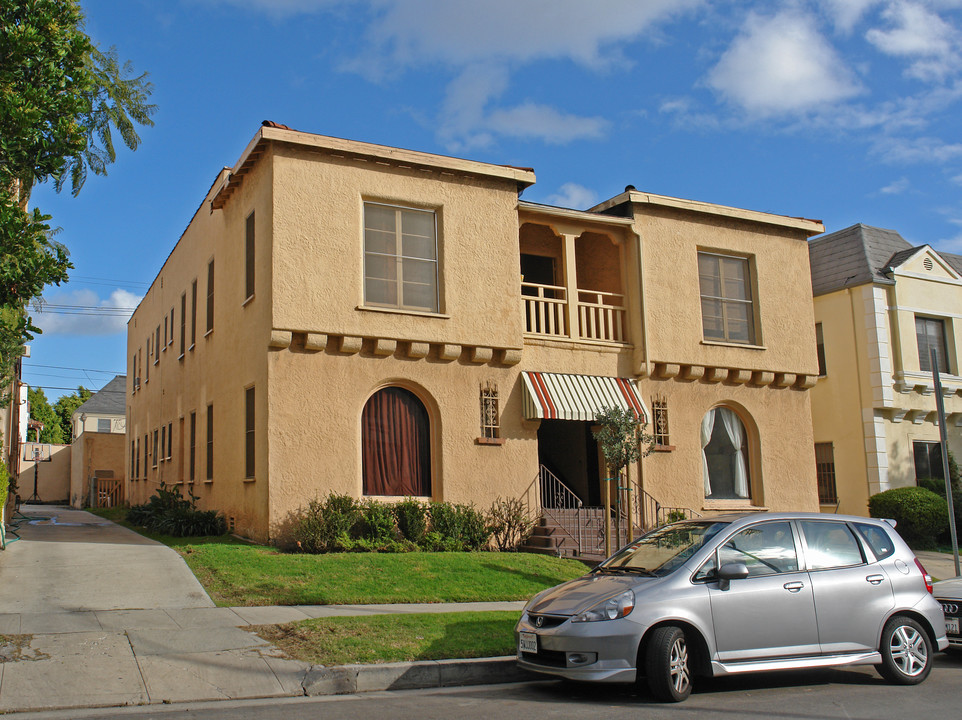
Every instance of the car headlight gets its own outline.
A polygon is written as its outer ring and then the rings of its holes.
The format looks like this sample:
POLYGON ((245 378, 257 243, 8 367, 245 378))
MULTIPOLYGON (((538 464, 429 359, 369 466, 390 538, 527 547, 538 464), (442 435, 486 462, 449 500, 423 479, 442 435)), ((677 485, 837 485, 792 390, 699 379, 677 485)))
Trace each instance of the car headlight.
POLYGON ((627 616, 633 610, 635 603, 635 596, 632 590, 628 590, 601 603, 600 603, 572 618, 572 622, 588 622, 618 619, 627 616))

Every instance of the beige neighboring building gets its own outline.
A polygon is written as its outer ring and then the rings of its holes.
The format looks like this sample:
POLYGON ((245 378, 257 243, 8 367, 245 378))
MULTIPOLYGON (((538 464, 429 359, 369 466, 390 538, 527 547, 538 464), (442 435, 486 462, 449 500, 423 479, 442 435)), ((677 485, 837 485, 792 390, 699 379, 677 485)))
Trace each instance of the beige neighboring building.
POLYGON ((894 231, 859 224, 812 240, 809 244, 821 377, 811 393, 821 504, 824 511, 868 515, 868 497, 891 488, 916 485, 918 478, 943 476, 930 348, 938 350, 949 450, 962 459, 962 369, 962 257, 939 252, 926 245, 913 246, 894 231))
POLYGON ((619 404, 652 419, 658 431, 658 450, 629 471, 632 484, 646 500, 636 524, 650 523, 655 503, 702 514, 733 509, 817 510, 810 398, 817 371, 807 240, 824 229, 818 222, 640 193, 631 189, 587 212, 534 204, 518 198, 536 180, 533 171, 308 134, 266 122, 233 167, 222 170, 128 324, 127 457, 130 501, 142 502, 163 483, 190 487, 200 507, 222 510, 234 531, 259 540, 276 539, 297 509, 330 492, 381 498, 412 496, 487 506, 499 496, 552 506, 563 493, 584 505, 601 505, 603 462, 591 432, 595 411, 619 404))

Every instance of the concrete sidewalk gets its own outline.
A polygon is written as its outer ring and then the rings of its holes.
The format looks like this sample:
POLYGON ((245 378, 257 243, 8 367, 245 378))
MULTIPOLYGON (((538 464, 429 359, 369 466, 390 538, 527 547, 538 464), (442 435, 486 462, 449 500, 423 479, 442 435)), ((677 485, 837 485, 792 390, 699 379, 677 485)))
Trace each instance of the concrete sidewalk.
POLYGON ((520 611, 524 603, 483 603, 219 608, 212 602, 179 555, 171 549, 87 512, 48 506, 26 506, 19 539, 0 555, 0 636, 0 713, 12 711, 343 693, 369 690, 508 681, 525 677, 510 658, 325 668, 292 660, 245 628, 323 617, 403 613, 503 610, 520 611))

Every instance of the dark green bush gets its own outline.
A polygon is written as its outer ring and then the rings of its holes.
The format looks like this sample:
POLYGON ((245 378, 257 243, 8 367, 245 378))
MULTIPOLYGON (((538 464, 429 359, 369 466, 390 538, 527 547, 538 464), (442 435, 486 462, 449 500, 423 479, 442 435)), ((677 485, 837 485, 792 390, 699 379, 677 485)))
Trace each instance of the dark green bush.
POLYGON ((397 540, 398 534, 394 514, 390 505, 369 499, 360 507, 361 517, 357 530, 360 539, 370 541, 377 545, 382 545, 386 543, 391 543, 397 540))
POLYGON ((355 529, 362 519, 362 512, 359 503, 350 496, 332 493, 323 501, 316 499, 311 500, 306 508, 301 511, 290 532, 291 541, 301 552, 316 553, 350 550, 353 545, 355 529))
POLYGON ((393 506, 393 510, 398 529, 404 539, 417 544, 422 543, 427 529, 427 507, 421 502, 412 498, 407 498, 393 506))
MULTIPOLYGON (((430 519, 430 533, 439 535, 445 550, 457 545, 457 550, 479 550, 485 547, 490 539, 491 533, 483 513, 468 505, 439 502, 432 502, 429 506, 428 512, 430 519)), ((433 545, 439 544, 435 538, 433 545)))
POLYGON ((915 549, 927 549, 935 547, 937 537, 943 533, 948 525, 948 510, 946 501, 935 493, 922 487, 905 487, 890 490, 877 494, 869 498, 869 509, 871 517, 895 519, 897 526, 897 530, 906 542, 915 549))
POLYGON ((226 521, 220 513, 214 510, 202 511, 196 508, 196 496, 189 495, 189 499, 182 497, 179 486, 168 487, 165 483, 161 483, 160 489, 143 504, 133 506, 128 510, 126 518, 128 522, 156 532, 177 537, 194 537, 226 534, 227 530, 226 521))

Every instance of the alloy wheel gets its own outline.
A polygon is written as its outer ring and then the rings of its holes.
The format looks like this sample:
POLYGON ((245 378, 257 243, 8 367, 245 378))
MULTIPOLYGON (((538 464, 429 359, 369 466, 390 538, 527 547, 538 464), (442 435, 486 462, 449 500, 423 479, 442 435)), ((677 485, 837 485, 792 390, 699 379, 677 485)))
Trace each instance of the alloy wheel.
POLYGON ((919 631, 909 625, 902 625, 896 629, 891 638, 891 654, 893 660, 901 672, 910 677, 918 676, 925 668, 928 658, 927 647, 919 631))

